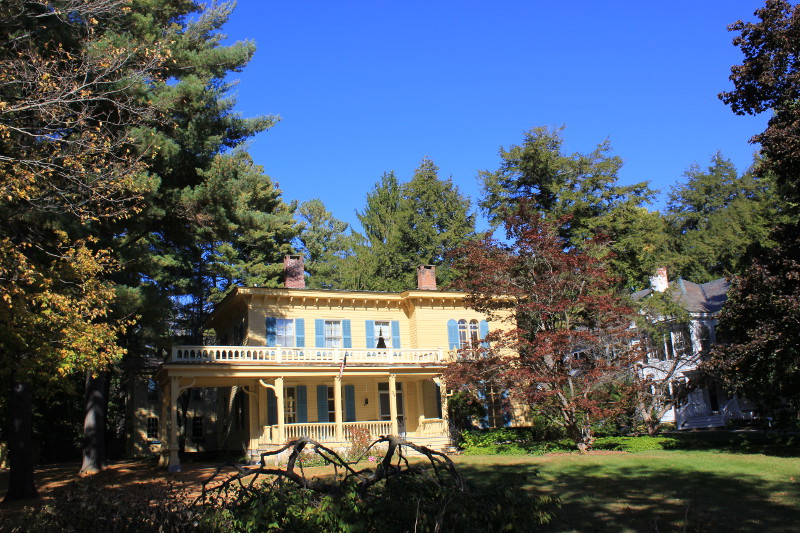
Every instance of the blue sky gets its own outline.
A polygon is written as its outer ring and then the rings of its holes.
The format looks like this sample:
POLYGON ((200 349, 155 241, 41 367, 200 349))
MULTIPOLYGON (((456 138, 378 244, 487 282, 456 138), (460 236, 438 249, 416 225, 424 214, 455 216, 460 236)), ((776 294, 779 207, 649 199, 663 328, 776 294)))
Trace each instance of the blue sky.
POLYGON ((363 209, 365 196, 384 171, 393 170, 405 182, 426 154, 474 201, 481 194, 476 172, 499 167, 498 148, 522 142, 523 133, 534 126, 564 126, 565 148, 571 152, 589 152, 600 142, 609 138, 616 155, 623 157, 622 184, 648 180, 665 194, 693 161, 704 167, 719 149, 742 170, 751 163, 755 147, 746 141, 765 127, 766 117, 736 117, 716 96, 729 88, 730 66, 742 60, 726 26, 738 19, 751 20, 761 2, 739 0, 610 1, 369 1, 276 1, 240 0, 225 31, 230 40, 254 40, 259 48, 253 60, 238 77, 237 108, 243 115, 276 114, 282 121, 250 142, 250 153, 281 186, 286 200, 320 197, 336 217, 356 225, 355 211, 363 209))

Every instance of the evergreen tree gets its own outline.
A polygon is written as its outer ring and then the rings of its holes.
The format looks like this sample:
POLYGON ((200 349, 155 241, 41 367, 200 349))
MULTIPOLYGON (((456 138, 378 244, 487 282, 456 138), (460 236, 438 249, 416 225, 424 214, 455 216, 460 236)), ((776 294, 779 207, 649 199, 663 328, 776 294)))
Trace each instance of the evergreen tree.
POLYGON ((565 216, 570 216, 569 222, 559 225, 560 234, 571 245, 580 246, 593 236, 605 234, 611 238, 610 248, 618 257, 611 265, 614 273, 621 282, 633 287, 640 285, 652 271, 646 257, 654 255, 643 250, 657 250, 663 247, 662 234, 654 214, 647 212, 643 207, 655 196, 647 181, 625 186, 618 184, 618 174, 622 164, 621 157, 610 155, 611 147, 608 141, 601 142, 590 154, 568 154, 563 151, 562 128, 535 127, 524 134, 523 144, 500 149, 501 165, 495 172, 483 171, 478 175, 483 183, 483 197, 479 204, 495 227, 516 211, 522 201, 548 220, 556 221, 565 216))
POLYGON ((416 288, 416 267, 422 264, 436 265, 439 284, 446 285, 456 276, 447 253, 463 242, 474 233, 474 214, 470 214, 470 202, 450 179, 443 180, 438 177, 438 167, 427 157, 422 160, 409 183, 399 184, 393 172, 384 174, 368 195, 364 212, 357 214, 364 230, 364 242, 355 246, 355 254, 349 261, 349 288, 388 291, 400 291, 416 288))
POLYGON ((769 237, 770 232, 781 219, 780 202, 769 174, 758 178, 751 170, 739 175, 732 162, 718 152, 713 156, 707 171, 694 164, 685 173, 686 182, 672 188, 669 196, 666 215, 674 244, 674 254, 670 263, 672 271, 688 279, 701 283, 744 271, 751 258, 749 254, 757 246, 770 247, 774 244, 769 237))
POLYGON ((321 288, 328 289, 341 287, 343 283, 343 275, 342 271, 344 260, 352 255, 355 242, 352 230, 348 233, 349 224, 335 218, 325 207, 324 203, 319 199, 315 198, 301 204, 297 211, 300 219, 301 232, 298 237, 305 260, 305 269, 310 274, 308 286, 312 288, 321 288))

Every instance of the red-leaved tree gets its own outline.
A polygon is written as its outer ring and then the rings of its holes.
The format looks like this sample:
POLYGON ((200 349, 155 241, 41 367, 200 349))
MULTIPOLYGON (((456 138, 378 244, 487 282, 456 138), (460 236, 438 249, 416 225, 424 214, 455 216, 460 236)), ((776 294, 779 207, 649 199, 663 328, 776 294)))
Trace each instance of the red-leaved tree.
POLYGON ((623 407, 621 400, 630 384, 632 363, 640 356, 632 342, 635 332, 630 327, 633 310, 615 290, 615 282, 604 262, 608 252, 599 238, 578 249, 558 236, 559 225, 570 223, 567 217, 554 222, 545 220, 538 213, 530 214, 523 208, 505 222, 506 240, 497 240, 490 235, 468 243, 456 252, 458 269, 465 273, 459 287, 468 293, 468 306, 488 315, 492 326, 488 346, 476 352, 464 352, 459 360, 448 367, 444 375, 450 387, 484 388, 488 386, 507 391, 510 401, 527 405, 563 426, 580 451, 590 448, 593 442, 592 422, 619 414, 623 407))

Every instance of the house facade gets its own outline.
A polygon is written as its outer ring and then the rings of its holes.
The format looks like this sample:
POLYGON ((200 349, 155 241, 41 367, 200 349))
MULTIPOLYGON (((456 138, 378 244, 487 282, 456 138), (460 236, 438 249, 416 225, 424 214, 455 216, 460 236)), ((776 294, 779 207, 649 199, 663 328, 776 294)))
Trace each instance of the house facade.
POLYGON ((217 307, 206 324, 216 332, 217 346, 175 346, 147 386, 150 403, 137 411, 138 427, 133 430, 134 449, 159 453, 171 469, 179 470, 179 413, 187 417, 185 450, 225 448, 245 451, 251 458, 303 435, 335 448, 346 448, 355 433, 368 433, 371 438, 389 434, 402 435, 418 444, 441 449, 449 444, 446 399, 441 378, 443 367, 462 349, 478 348, 490 329, 485 316, 464 306, 465 293, 437 290, 434 266, 421 266, 418 270, 418 289, 398 293, 321 290, 306 289, 301 256, 287 256, 284 263, 286 278, 284 288, 241 287, 233 290, 217 307))
POLYGON ((681 279, 669 282, 666 268, 660 268, 651 279, 651 288, 633 294, 633 298, 639 301, 657 292, 665 293, 688 314, 688 322, 677 321, 669 317, 651 317, 652 320, 668 322, 667 334, 654 343, 638 371, 658 383, 666 382, 669 395, 682 397, 677 404, 663 415, 661 422, 674 423, 678 429, 689 429, 725 426, 730 419, 753 418, 753 407, 748 401, 726 391, 719 383, 704 376, 699 372, 698 367, 708 355, 711 346, 717 342, 717 317, 727 299, 729 282, 723 278, 700 284, 681 279))

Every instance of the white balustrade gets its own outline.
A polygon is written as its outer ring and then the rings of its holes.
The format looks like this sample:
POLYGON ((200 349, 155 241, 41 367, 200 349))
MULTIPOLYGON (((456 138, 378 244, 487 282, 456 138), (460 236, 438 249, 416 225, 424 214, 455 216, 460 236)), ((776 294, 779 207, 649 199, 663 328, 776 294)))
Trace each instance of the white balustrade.
POLYGON ((444 421, 441 419, 424 419, 420 418, 419 425, 415 435, 422 437, 435 437, 445 435, 445 430, 444 421))
POLYGON ((239 346, 199 346, 178 346, 173 348, 170 362, 201 362, 285 364, 326 363, 333 365, 339 365, 346 355, 347 364, 375 363, 380 364, 437 364, 445 361, 445 352, 441 349, 391 349, 387 350, 340 348, 271 347, 239 346))
MULTIPOLYGON (((298 439, 305 436, 318 442, 336 442, 336 423, 299 423, 297 424, 284 424, 285 441, 298 439)), ((343 424, 345 441, 351 439, 350 429, 366 429, 369 433, 372 440, 376 439, 383 435, 388 435, 391 431, 391 423, 387 421, 362 421, 360 422, 347 422, 343 424)), ((278 425, 263 426, 258 444, 283 444, 275 442, 278 434, 278 425)))

